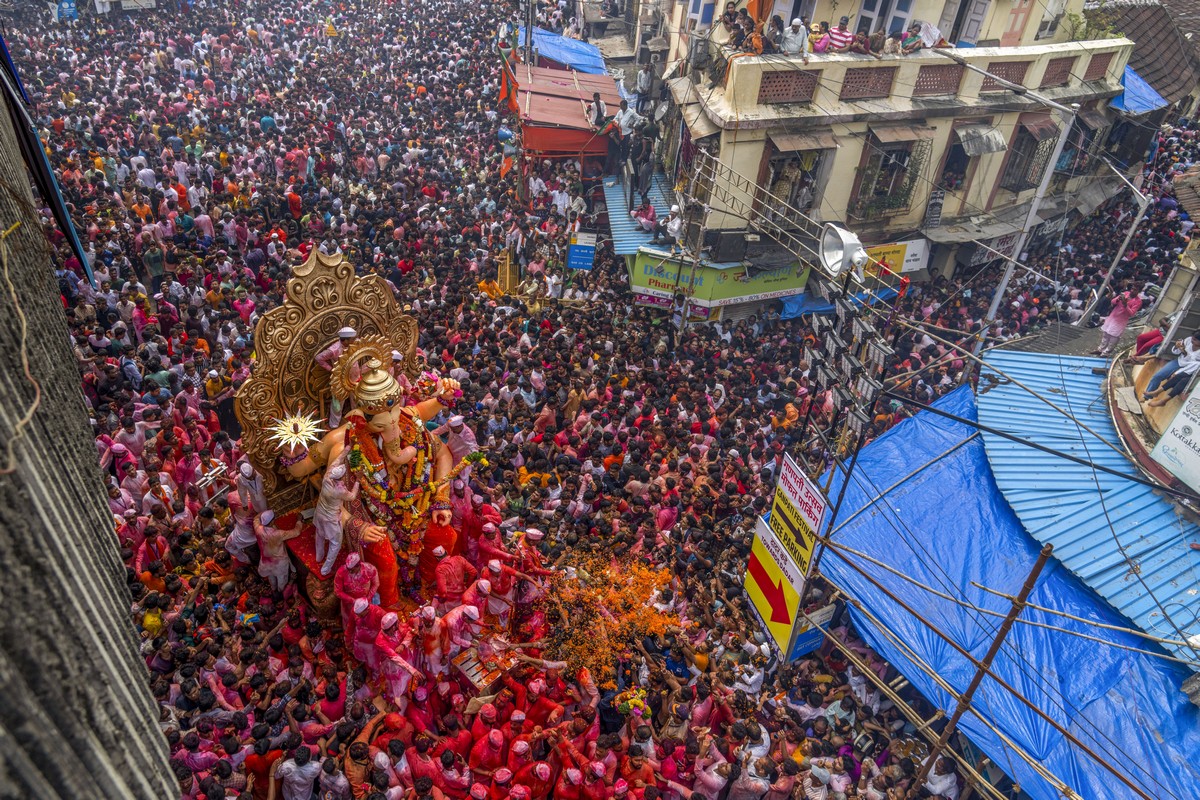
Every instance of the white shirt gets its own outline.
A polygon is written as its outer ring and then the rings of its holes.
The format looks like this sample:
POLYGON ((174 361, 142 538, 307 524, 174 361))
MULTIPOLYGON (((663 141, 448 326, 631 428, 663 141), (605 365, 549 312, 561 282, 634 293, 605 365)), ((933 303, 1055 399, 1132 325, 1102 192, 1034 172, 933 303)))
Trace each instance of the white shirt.
POLYGON ((620 128, 622 135, 630 135, 634 130, 637 124, 641 121, 641 117, 631 108, 626 108, 615 113, 614 120, 620 128))

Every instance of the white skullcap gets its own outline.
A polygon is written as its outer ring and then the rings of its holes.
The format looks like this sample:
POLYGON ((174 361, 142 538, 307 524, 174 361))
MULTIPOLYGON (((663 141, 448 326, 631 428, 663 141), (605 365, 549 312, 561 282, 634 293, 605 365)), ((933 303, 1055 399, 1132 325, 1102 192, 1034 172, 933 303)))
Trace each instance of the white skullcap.
POLYGON ((360 615, 366 611, 370 604, 368 600, 364 598, 359 598, 354 601, 353 609, 354 613, 360 615))
POLYGON ((433 549, 432 554, 434 556, 440 558, 446 555, 446 551, 444 547, 439 545, 433 549))
POLYGON ((474 621, 480 620, 480 612, 477 606, 472 605, 468 605, 464 608, 463 615, 474 621))
POLYGON ((394 626, 398 623, 398 615, 393 612, 388 612, 381 618, 381 629, 385 630, 394 626))
POLYGON ((497 559, 492 559, 488 561, 487 566, 490 571, 497 573, 501 572, 502 568, 501 562, 497 559))
POLYGON ((490 594, 491 590, 491 582, 486 579, 481 579, 477 581, 477 587, 480 592, 484 594, 490 594))
POLYGON ((342 327, 338 332, 339 338, 353 338, 357 336, 357 332, 354 328, 350 327, 342 327))
POLYGON ((274 511, 269 509, 261 513, 260 519, 264 525, 269 524, 274 521, 275 515, 274 511))
POLYGON ((449 424, 452 426, 460 426, 464 424, 464 417, 461 415, 454 415, 449 420, 449 424))

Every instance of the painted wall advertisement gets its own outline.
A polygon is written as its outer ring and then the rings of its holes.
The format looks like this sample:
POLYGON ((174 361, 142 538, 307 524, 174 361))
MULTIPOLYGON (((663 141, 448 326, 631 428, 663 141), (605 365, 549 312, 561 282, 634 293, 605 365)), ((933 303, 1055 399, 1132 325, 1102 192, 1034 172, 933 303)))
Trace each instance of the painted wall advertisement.
POLYGON ((1182 482, 1195 491, 1200 491, 1200 384, 1191 392, 1151 452, 1151 457, 1182 482))
POLYGON ((879 269, 876 262, 886 264, 894 273, 906 273, 918 271, 926 268, 928 264, 928 241, 923 238, 914 240, 873 246, 865 248, 871 261, 864 271, 873 275, 877 273, 879 269))
POLYGON ((805 265, 796 264, 772 269, 758 270, 749 265, 720 268, 702 262, 695 265, 684 257, 673 258, 653 251, 641 251, 633 261, 630 274, 631 288, 640 304, 668 307, 670 299, 677 293, 688 294, 694 307, 706 309, 789 296, 800 293, 806 284, 809 270, 805 265), (669 301, 665 304, 649 299, 658 298, 669 301))

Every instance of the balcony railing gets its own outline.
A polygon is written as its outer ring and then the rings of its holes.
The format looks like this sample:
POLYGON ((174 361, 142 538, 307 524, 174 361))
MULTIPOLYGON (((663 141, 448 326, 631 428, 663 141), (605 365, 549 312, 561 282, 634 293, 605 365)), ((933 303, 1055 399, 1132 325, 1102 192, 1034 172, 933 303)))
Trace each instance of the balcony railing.
MULTIPOLYGON (((771 106, 781 116, 835 115, 861 113, 861 104, 891 101, 899 107, 915 98, 953 98, 962 104, 981 99, 989 103, 1012 92, 983 75, 954 62, 935 50, 923 50, 904 56, 876 58, 852 54, 811 54, 807 65, 801 58, 774 54, 766 57, 734 52, 715 42, 710 43, 711 60, 705 77, 716 87, 708 103, 710 118, 727 117, 729 127, 754 107, 771 106)), ((972 65, 1056 98, 1119 89, 1122 72, 1134 44, 1126 38, 1073 42, 1068 50, 1059 44, 954 49, 954 55, 972 65)))

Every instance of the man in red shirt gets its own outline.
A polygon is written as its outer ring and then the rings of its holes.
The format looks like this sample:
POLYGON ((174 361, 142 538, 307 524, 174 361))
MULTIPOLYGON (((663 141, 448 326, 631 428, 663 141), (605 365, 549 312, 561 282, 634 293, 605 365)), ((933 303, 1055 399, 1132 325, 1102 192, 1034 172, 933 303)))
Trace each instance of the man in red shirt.
POLYGON ((506 758, 503 733, 497 729, 492 729, 486 736, 476 742, 471 751, 468 763, 474 775, 490 778, 504 765, 506 758))

